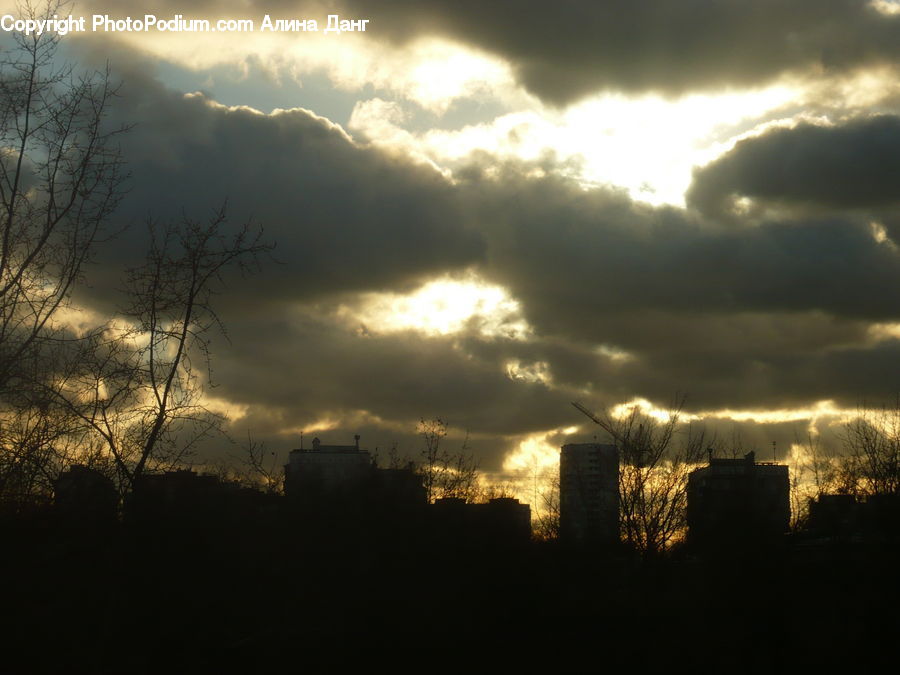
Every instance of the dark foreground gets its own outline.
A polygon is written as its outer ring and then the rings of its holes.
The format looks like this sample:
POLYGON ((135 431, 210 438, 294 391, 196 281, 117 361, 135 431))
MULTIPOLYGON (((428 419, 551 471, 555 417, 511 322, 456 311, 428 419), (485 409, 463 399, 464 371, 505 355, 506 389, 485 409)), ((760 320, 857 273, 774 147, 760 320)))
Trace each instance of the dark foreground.
POLYGON ((354 672, 384 665, 394 672, 506 672, 527 667, 548 672, 620 672, 623 668, 778 672, 799 666, 852 668, 852 672, 891 672, 897 665, 900 560, 894 547, 883 544, 808 542, 698 554, 678 553, 664 560, 642 561, 624 552, 570 551, 553 544, 497 542, 416 535, 386 527, 348 528, 336 522, 300 525, 296 522, 208 529, 194 524, 84 527, 44 516, 3 521, 1 672, 131 673, 258 672, 354 672), (887 670, 874 665, 886 657, 887 670))

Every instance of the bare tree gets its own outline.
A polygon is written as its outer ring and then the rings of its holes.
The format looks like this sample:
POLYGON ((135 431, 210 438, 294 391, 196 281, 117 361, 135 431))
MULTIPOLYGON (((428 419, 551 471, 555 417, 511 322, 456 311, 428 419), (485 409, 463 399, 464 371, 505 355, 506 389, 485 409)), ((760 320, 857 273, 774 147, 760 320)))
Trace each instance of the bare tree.
MULTIPOLYGON (((54 376, 51 367, 60 349, 71 350, 66 338, 72 337, 58 319, 98 242, 106 236, 107 219, 120 200, 126 175, 116 139, 126 128, 110 126, 107 117, 116 91, 108 70, 81 74, 58 58, 59 35, 49 32, 38 35, 10 34, 15 46, 0 56, 0 493, 16 490, 36 490, 65 455, 71 439, 70 428, 52 413, 42 390, 54 376)), ((18 9, 22 18, 48 18, 61 9, 59 4, 50 2, 39 7, 26 4, 18 9)))
POLYGON ((834 455, 823 443, 819 436, 808 432, 804 440, 796 436, 790 462, 791 474, 790 485, 791 493, 791 530, 799 530, 805 528, 808 522, 809 512, 809 503, 828 493, 836 493, 847 494, 852 492, 851 487, 845 483, 846 473, 841 469, 844 459, 834 455))
POLYGON ((620 534, 625 543, 646 556, 661 554, 672 543, 682 537, 686 528, 687 487, 689 473, 702 463, 707 445, 704 431, 679 423, 684 399, 675 402, 664 421, 643 413, 636 405, 624 416, 616 417, 607 412, 600 415, 587 414, 612 438, 620 453, 619 488, 619 516, 620 534))
POLYGON ((255 441, 248 431, 247 443, 244 447, 243 463, 245 467, 239 481, 250 487, 260 488, 268 494, 284 494, 284 462, 280 461, 277 452, 269 451, 264 442, 255 441))
POLYGON ((835 477, 836 491, 863 496, 893 494, 900 492, 900 396, 893 406, 876 409, 860 408, 855 416, 845 427, 843 440, 844 454, 839 460, 835 477))
POLYGON ((188 219, 162 228, 149 224, 150 243, 145 264, 128 272, 127 288, 129 302, 120 321, 112 322, 83 342, 82 356, 66 375, 57 393, 57 400, 99 437, 116 466, 122 484, 126 490, 147 470, 167 468, 178 464, 201 439, 219 429, 223 418, 209 409, 203 401, 204 371, 208 379, 210 371, 209 335, 214 331, 225 332, 213 306, 213 297, 224 287, 223 271, 235 266, 246 272, 257 263, 259 255, 272 247, 261 242, 261 231, 245 224, 231 237, 224 234, 227 223, 224 208, 216 211, 207 223, 188 219))
POLYGON ((417 429, 424 442, 417 468, 424 485, 429 503, 437 499, 451 497, 461 498, 472 502, 478 494, 478 470, 476 458, 468 450, 468 435, 459 452, 449 452, 442 445, 443 439, 447 436, 448 424, 439 418, 426 421, 422 418, 417 429))
POLYGON ((0 495, 7 508, 16 509, 42 499, 48 499, 52 492, 53 481, 66 466, 73 453, 72 431, 75 431, 65 418, 37 408, 25 407, 5 411, 3 423, 0 427, 0 495))
MULTIPOLYGON (((56 58, 59 36, 53 33, 27 35, 12 33, 18 47, 0 59, 0 257, 0 386, 8 385, 18 362, 52 325, 51 318, 64 305, 103 231, 106 219, 120 200, 125 173, 115 139, 125 128, 108 128, 106 120, 115 90, 108 71, 76 75, 71 65, 57 65, 56 58)), ((57 6, 48 4, 40 12, 26 6, 25 13, 32 16, 53 15, 57 6)))
POLYGON ((476 492, 475 499, 480 502, 487 502, 494 499, 517 499, 518 495, 518 485, 513 481, 505 480, 503 481, 492 481, 487 484, 480 487, 476 492))
POLYGON ((533 506, 533 528, 535 536, 540 540, 549 541, 558 539, 560 530, 560 480, 558 474, 549 481, 549 485, 538 493, 537 501, 533 506))

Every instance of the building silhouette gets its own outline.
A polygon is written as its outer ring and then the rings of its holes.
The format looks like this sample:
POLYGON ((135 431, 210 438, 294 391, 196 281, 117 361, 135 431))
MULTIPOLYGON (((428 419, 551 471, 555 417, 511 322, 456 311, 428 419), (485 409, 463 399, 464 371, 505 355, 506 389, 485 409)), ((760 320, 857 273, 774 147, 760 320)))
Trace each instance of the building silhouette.
POLYGON ((517 499, 507 497, 493 498, 484 503, 470 503, 460 497, 444 497, 436 500, 430 507, 430 525, 435 539, 454 546, 462 545, 476 545, 480 547, 499 547, 527 543, 531 536, 531 517, 529 505, 520 503, 517 499))
POLYGON ((68 524, 89 527, 106 525, 116 521, 119 495, 114 483, 111 479, 96 469, 75 463, 66 471, 60 474, 54 483, 54 504, 57 512, 68 524))
POLYGON ((788 531, 790 523, 790 490, 788 466, 774 463, 756 463, 755 453, 751 452, 742 458, 728 459, 710 457, 708 466, 693 471, 689 476, 687 498, 688 541, 698 546, 731 545, 742 545, 775 540, 788 531))
POLYGON ((488 548, 520 545, 529 542, 531 534, 530 506, 512 498, 495 498, 485 503, 470 503, 461 498, 447 497, 429 505, 422 477, 411 464, 404 468, 378 468, 369 452, 360 448, 358 434, 353 445, 325 445, 317 438, 312 441, 312 448, 292 450, 285 468, 285 492, 293 518, 305 523, 304 533, 316 532, 319 539, 375 538, 396 548, 426 542, 439 546, 488 548))
POLYGON ((523 543, 529 541, 531 537, 531 515, 530 506, 519 502, 519 500, 511 497, 499 497, 490 499, 487 503, 473 504, 476 511, 476 519, 480 527, 495 541, 515 543, 523 543))
POLYGON ((181 529, 227 527, 242 525, 258 524, 272 518, 277 508, 274 496, 209 474, 199 474, 191 470, 177 470, 160 473, 143 474, 135 481, 132 493, 126 498, 124 515, 127 521, 135 525, 181 529))
POLYGON ((379 469, 369 452, 359 449, 360 436, 356 435, 354 445, 324 445, 317 437, 313 440, 311 449, 296 449, 291 452, 285 470, 285 494, 294 504, 312 507, 327 505, 334 514, 345 508, 356 509, 363 508, 371 514, 377 512, 385 516, 425 506, 427 499, 421 477, 411 467, 379 469))
POLYGON ((285 468, 285 494, 290 497, 308 496, 317 498, 330 497, 344 497, 360 493, 367 485, 374 475, 375 467, 370 453, 359 448, 359 437, 355 435, 355 445, 324 445, 317 436, 312 442, 312 449, 295 449, 290 452, 289 461, 285 468))
POLYGON ((888 541, 896 541, 900 532, 900 495, 889 493, 887 494, 855 495, 849 494, 821 494, 815 499, 810 499, 808 505, 808 514, 805 526, 807 536, 818 538, 821 542, 850 543, 888 541))
POLYGON ((849 540, 860 533, 862 519, 861 515, 862 505, 853 494, 822 494, 808 501, 808 515, 805 523, 807 534, 838 540, 849 540))
POLYGON ((562 541, 577 545, 610 545, 618 542, 618 501, 619 454, 616 445, 589 443, 584 444, 569 444, 562 446, 560 460, 560 537, 562 541))

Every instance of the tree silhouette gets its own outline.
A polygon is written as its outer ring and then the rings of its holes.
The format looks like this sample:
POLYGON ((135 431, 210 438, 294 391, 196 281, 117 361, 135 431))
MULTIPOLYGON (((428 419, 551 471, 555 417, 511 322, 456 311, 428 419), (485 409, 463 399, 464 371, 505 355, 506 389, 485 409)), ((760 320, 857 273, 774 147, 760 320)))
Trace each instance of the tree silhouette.
POLYGON ((533 528, 535 536, 540 540, 549 541, 558 539, 560 530, 560 480, 558 475, 549 481, 548 485, 537 494, 537 500, 533 507, 534 511, 533 528))
MULTIPOLYGON (((126 175, 116 139, 127 128, 110 126, 106 119, 116 91, 108 70, 81 74, 58 58, 59 35, 52 32, 25 34, 13 32, 14 47, 0 56, 0 495, 11 489, 31 491, 46 483, 50 467, 67 445, 59 440, 71 437, 71 429, 51 411, 45 392, 62 357, 72 352, 72 330, 59 320, 98 242, 107 235, 107 220, 122 196, 126 175)), ((60 7, 50 2, 38 10, 27 4, 18 9, 20 18, 50 18, 60 7)))
POLYGON ((646 557, 661 554, 669 545, 683 536, 686 528, 687 485, 689 473, 703 462, 707 444, 704 431, 679 423, 684 402, 683 398, 676 401, 664 421, 647 414, 635 405, 625 415, 615 416, 608 412, 590 416, 610 437, 620 452, 619 489, 619 516, 620 536, 625 543, 646 557))
POLYGON ((854 418, 845 425, 843 438, 844 454, 839 461, 835 480, 837 491, 863 496, 898 494, 900 490, 900 396, 892 406, 884 406, 879 409, 860 408, 854 418))
POLYGON ((416 429, 422 438, 423 443, 416 469, 422 479, 426 492, 427 499, 429 503, 441 498, 453 497, 473 501, 478 495, 478 471, 476 458, 468 450, 468 436, 464 442, 459 452, 450 452, 441 445, 448 432, 448 424, 439 418, 428 420, 422 419, 416 429))
POLYGON ((234 235, 226 236, 227 221, 224 207, 215 212, 207 223, 189 219, 163 227, 149 222, 149 246, 145 263, 127 273, 127 305, 120 320, 111 322, 82 342, 81 358, 75 361, 58 391, 57 400, 98 438, 114 462, 123 488, 127 489, 147 470, 175 466, 200 439, 219 429, 223 417, 210 411, 203 401, 203 371, 210 372, 209 336, 212 331, 225 332, 213 305, 213 298, 224 286, 223 272, 233 266, 249 272, 258 261, 258 256, 272 247, 261 242, 261 230, 244 223, 234 235))

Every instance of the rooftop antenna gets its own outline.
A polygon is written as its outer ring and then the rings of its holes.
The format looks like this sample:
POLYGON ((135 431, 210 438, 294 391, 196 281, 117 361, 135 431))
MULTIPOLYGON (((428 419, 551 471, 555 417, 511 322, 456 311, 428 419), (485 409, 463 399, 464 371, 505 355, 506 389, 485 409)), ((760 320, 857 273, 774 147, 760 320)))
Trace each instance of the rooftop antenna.
POLYGON ((300 448, 302 451, 303 447, 303 432, 301 429, 300 434, 300 448))
POLYGON ((772 442, 773 452, 773 462, 777 462, 777 455, 776 448, 777 442, 773 440, 772 442))

